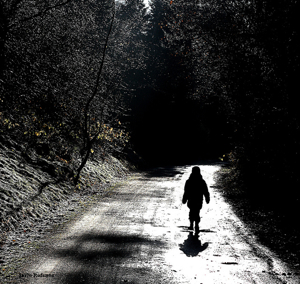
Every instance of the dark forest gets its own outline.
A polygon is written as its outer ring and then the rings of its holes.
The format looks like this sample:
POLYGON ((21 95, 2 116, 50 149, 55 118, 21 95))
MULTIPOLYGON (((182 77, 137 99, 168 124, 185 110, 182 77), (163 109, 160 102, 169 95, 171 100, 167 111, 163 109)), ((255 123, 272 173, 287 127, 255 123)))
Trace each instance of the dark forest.
POLYGON ((299 207, 299 170, 300 122, 297 98, 297 88, 299 69, 299 26, 296 21, 298 10, 298 1, 256 0, 245 1, 227 0, 171 1, 153 0, 147 8, 142 0, 116 2, 109 0, 75 0, 29 1, 12 0, 0 2, 0 124, 1 142, 14 141, 24 146, 24 155, 33 148, 46 159, 63 161, 69 170, 71 182, 77 183, 82 169, 92 156, 102 158, 109 154, 118 157, 127 157, 135 153, 151 165, 189 163, 202 159, 220 158, 228 163, 229 169, 221 181, 229 188, 239 188, 278 207, 299 207))

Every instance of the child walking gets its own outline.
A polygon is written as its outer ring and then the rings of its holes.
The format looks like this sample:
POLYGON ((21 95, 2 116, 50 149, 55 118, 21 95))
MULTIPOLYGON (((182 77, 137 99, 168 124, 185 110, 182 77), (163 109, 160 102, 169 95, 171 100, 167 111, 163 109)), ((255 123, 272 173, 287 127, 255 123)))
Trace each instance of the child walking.
POLYGON ((198 234, 199 230, 200 212, 203 202, 203 197, 204 195, 207 205, 210 201, 210 196, 207 185, 201 175, 200 168, 196 166, 192 168, 192 172, 188 180, 186 181, 184 189, 184 193, 182 201, 184 205, 187 201, 187 205, 190 210, 189 215, 190 225, 189 229, 193 230, 193 224, 195 221, 195 230, 198 234))

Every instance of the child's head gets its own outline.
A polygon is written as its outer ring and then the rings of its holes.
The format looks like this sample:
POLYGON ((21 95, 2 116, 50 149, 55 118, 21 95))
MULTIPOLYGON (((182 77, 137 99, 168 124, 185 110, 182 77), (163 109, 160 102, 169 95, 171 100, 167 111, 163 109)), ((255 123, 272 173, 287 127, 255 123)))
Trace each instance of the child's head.
POLYGON ((200 168, 197 166, 196 166, 192 168, 192 175, 196 175, 194 176, 199 175, 197 176, 201 175, 200 168))

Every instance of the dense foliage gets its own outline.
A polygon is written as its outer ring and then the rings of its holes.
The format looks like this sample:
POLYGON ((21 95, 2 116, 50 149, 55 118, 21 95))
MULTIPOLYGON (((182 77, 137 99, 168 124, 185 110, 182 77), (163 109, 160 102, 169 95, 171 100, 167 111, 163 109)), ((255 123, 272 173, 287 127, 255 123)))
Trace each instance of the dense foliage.
POLYGON ((210 16, 206 17, 205 31, 213 42, 218 45, 218 53, 221 58, 220 71, 220 80, 224 86, 223 97, 229 102, 225 105, 228 111, 228 121, 234 128, 232 139, 232 151, 230 155, 234 168, 233 175, 228 177, 231 183, 238 183, 240 187, 244 187, 254 197, 268 203, 275 203, 275 207, 288 209, 295 206, 294 202, 299 202, 299 192, 295 189, 299 187, 299 178, 297 173, 299 169, 298 161, 299 157, 299 115, 295 107, 296 99, 296 76, 299 72, 299 40, 299 27, 296 23, 296 16, 297 6, 295 1, 251 1, 246 3, 234 1, 209 1, 209 5, 203 1, 203 6, 207 8, 207 13, 213 11, 214 19, 210 16), (283 193, 287 190, 289 194, 283 193))
POLYGON ((297 206, 300 197, 297 189, 299 185, 299 113, 297 109, 297 75, 299 71, 299 27, 296 22, 297 12, 297 1, 209 1, 173 1, 153 0, 151 6, 151 14, 145 39, 147 52, 146 60, 147 68, 141 72, 140 87, 137 91, 133 106, 133 138, 141 151, 150 158, 164 162, 174 160, 188 161, 194 158, 215 157, 226 153, 231 163, 231 168, 224 181, 229 187, 243 189, 255 198, 284 210, 297 206))
POLYGON ((276 208, 293 209, 299 202, 299 169, 299 113, 297 109, 297 75, 299 71, 299 27, 296 22, 297 12, 297 1, 219 1, 170 1, 169 8, 163 27, 168 44, 175 54, 182 57, 186 65, 183 69, 181 80, 185 79, 185 74, 189 74, 189 84, 186 89, 187 94, 193 94, 200 105, 199 111, 204 111, 206 118, 214 119, 210 112, 214 113, 216 124, 205 122, 210 131, 220 131, 221 137, 227 137, 226 141, 230 146, 229 156, 233 170, 226 178, 227 186, 245 189, 250 195, 267 203, 274 203, 276 208), (185 68, 189 68, 187 73, 185 68))
MULTIPOLYGON (((224 131, 227 127, 226 122, 222 118, 223 113, 219 100, 210 87, 201 85, 203 81, 207 82, 210 75, 202 68, 200 55, 204 50, 199 51, 196 55, 191 49, 191 27, 186 28, 183 20, 176 10, 171 9, 176 6, 174 2, 156 0, 151 2, 151 11, 144 40, 146 49, 145 56, 146 69, 138 71, 140 75, 135 81, 140 85, 136 88, 132 102, 132 120, 131 124, 133 141, 139 151, 151 161, 163 163, 186 162, 210 156, 214 153, 220 155, 228 149, 228 144, 225 140, 224 131), (205 89, 207 93, 199 96, 200 89, 205 89), (173 29, 171 21, 176 22, 173 29), (211 99, 207 99, 212 94, 211 99), (176 19, 177 15, 180 19, 176 19)), ((184 9, 187 13, 186 18, 190 17, 192 7, 186 2, 178 3, 178 9, 184 9)), ((204 64, 210 64, 207 60, 204 64)))
POLYGON ((17 140, 25 146, 25 152, 32 148, 39 150, 40 154, 48 158, 62 160, 74 170, 76 184, 81 171, 90 155, 96 151, 101 155, 120 151, 129 138, 119 118, 125 113, 121 79, 123 70, 119 58, 128 57, 120 46, 129 39, 136 24, 128 13, 121 21, 122 5, 116 6, 114 1, 81 1, 77 0, 37 1, 1 1, 1 36, 0 55, 1 65, 0 80, 1 104, 0 115, 1 135, 17 140), (123 27, 126 23, 127 29, 123 27))
POLYGON ((0 1, 0 52, 1 132, 25 144, 26 148, 43 146, 44 153, 72 164, 77 176, 92 152, 121 154, 130 131, 131 142, 136 150, 150 161, 157 163, 185 162, 208 157, 217 157, 227 153, 232 169, 225 180, 228 186, 246 189, 255 196, 265 196, 279 205, 283 197, 285 202, 299 202, 299 193, 295 189, 299 187, 299 113, 297 107, 297 76, 299 72, 299 26, 296 22, 297 12, 297 1, 288 0, 284 1, 187 0, 152 0, 148 13, 142 0, 128 0, 117 4, 110 0, 90 0, 22 1, 0 1), (290 194, 281 194, 284 189, 290 189, 290 194))

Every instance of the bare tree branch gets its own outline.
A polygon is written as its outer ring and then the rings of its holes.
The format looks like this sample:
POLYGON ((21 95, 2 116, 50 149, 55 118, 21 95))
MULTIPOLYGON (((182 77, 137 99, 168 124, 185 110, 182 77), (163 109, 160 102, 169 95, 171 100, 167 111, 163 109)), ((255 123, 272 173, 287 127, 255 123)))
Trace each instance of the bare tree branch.
POLYGON ((92 139, 90 136, 89 121, 89 113, 90 105, 93 100, 96 96, 98 92, 100 81, 101 76, 105 60, 105 57, 108 45, 109 38, 111 34, 113 25, 114 24, 115 14, 115 4, 113 1, 113 12, 111 21, 110 25, 105 41, 105 43, 100 66, 98 70, 97 77, 95 83, 94 89, 92 94, 89 98, 85 106, 84 111, 85 126, 84 133, 85 136, 83 150, 85 150, 85 155, 81 164, 77 170, 77 173, 75 179, 74 178, 75 186, 78 182, 81 170, 83 169, 89 157, 91 148, 96 138, 100 133, 95 135, 92 139))
POLYGON ((33 19, 41 16, 52 10, 65 5, 73 1, 74 0, 66 0, 66 1, 47 7, 38 13, 33 15, 29 17, 26 17, 22 19, 17 22, 11 24, 7 27, 10 28, 19 25, 25 22, 29 21, 33 19))

